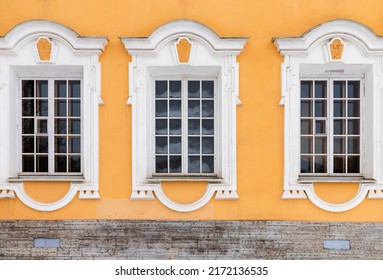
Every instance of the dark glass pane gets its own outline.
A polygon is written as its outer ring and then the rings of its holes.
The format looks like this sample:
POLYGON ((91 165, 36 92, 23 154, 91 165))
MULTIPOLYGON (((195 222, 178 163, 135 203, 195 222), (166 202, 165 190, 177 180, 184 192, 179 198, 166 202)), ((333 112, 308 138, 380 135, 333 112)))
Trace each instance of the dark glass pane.
POLYGON ((67 97, 66 81, 55 81, 55 97, 67 97))
POLYGON ((32 118, 23 118, 22 121, 22 133, 25 134, 34 134, 34 119, 32 118))
POLYGON ((167 154, 168 152, 168 150, 167 137, 156 137, 156 154, 167 154))
POLYGON ((188 153, 191 154, 200 154, 200 138, 198 137, 188 137, 188 153))
POLYGON ((181 173, 182 169, 181 166, 182 162, 181 161, 181 156, 170 156, 169 159, 169 163, 170 173, 181 173))
POLYGON ((156 156, 156 173, 167 173, 168 171, 168 160, 167 156, 156 156))
POLYGON ((326 132, 326 121, 324 120, 317 120, 315 123, 315 130, 316 134, 325 134, 326 132))
POLYGON ((359 100, 351 100, 353 101, 348 101, 348 111, 347 113, 348 117, 359 117, 360 115, 360 104, 359 100))
POLYGON ((81 134, 81 123, 80 119, 70 119, 69 122, 69 128, 70 134, 81 134))
POLYGON ((22 116, 34 116, 34 100, 32 99, 23 99, 22 102, 22 116))
POLYGON ((348 84, 348 98, 359 98, 360 96, 360 82, 358 81, 349 81, 348 84))
POLYGON ((345 121, 343 120, 334 120, 334 134, 337 135, 344 135, 345 133, 345 121))
POLYGON ((181 137, 169 137, 169 153, 172 154, 181 154, 181 137))
POLYGON ((55 172, 67 172, 67 157, 65 156, 55 156, 55 172))
POLYGON ((360 144, 359 137, 349 137, 347 140, 348 146, 347 144, 347 149, 349 154, 359 154, 360 150, 360 144))
POLYGON ((25 172, 34 172, 34 156, 30 155, 23 155, 22 158, 22 171, 25 172))
POLYGON ((167 101, 165 100, 156 100, 155 105, 155 116, 158 117, 167 117, 167 101))
POLYGON ((39 153, 48 153, 48 137, 36 137, 36 152, 39 153))
POLYGON ((334 101, 334 117, 344 117, 345 115, 344 105, 344 101, 334 101))
POLYGON ((79 137, 70 137, 69 140, 69 153, 81 153, 81 138, 79 137))
POLYGON ((349 120, 347 121, 348 129, 348 134, 351 135, 359 135, 360 133, 360 121, 358 120, 349 120))
POLYGON ((188 159, 188 173, 200 173, 200 157, 198 156, 189 156, 188 159))
POLYGON ((345 161, 345 157, 343 156, 334 156, 334 173, 344 173, 346 172, 345 161))
POLYGON ((39 97, 46 97, 47 99, 48 95, 48 81, 38 81, 36 82, 37 84, 37 92, 36 96, 39 97))
POLYGON ((189 100, 188 103, 188 116, 191 117, 200 117, 200 101, 198 100, 189 100))
POLYGON ((22 152, 25 153, 34 153, 34 142, 35 144, 34 137, 32 136, 23 136, 22 139, 22 152))
POLYGON ((202 81, 202 97, 205 98, 214 98, 214 81, 202 81))
POLYGON ((347 160, 348 168, 347 172, 350 173, 360 173, 360 160, 359 156, 349 156, 347 160))
POLYGON ((333 151, 334 149, 334 154, 344 154, 345 152, 345 139, 340 137, 334 137, 334 144, 333 151))
POLYGON ((327 82, 325 81, 316 81, 315 84, 315 98, 326 98, 327 96, 327 82))
POLYGON ((327 158, 324 156, 316 156, 315 159, 315 173, 327 173, 327 158))
POLYGON ((180 135, 181 133, 181 119, 171 119, 169 120, 170 128, 169 134, 172 135, 180 135))
POLYGON ((205 117, 214 117, 214 101, 212 100, 203 100, 202 103, 202 116, 205 117))
POLYGON ((313 160, 312 156, 301 156, 301 173, 313 173, 312 170, 312 160, 313 160))
POLYGON ((188 122, 188 134, 191 135, 199 135, 200 133, 200 119, 189 119, 188 122))
POLYGON ((66 134, 67 132, 67 120, 65 119, 55 119, 55 133, 58 134, 66 134))
POLYGON ((55 153, 66 153, 67 151, 67 138, 65 137, 55 137, 55 153))
POLYGON ((37 119, 37 133, 39 133, 46 134, 47 132, 47 125, 48 121, 45 119, 37 119))
POLYGON ((202 156, 202 173, 214 173, 214 157, 212 156, 202 156))
POLYGON ((69 116, 78 117, 82 116, 81 115, 81 104, 80 100, 70 100, 69 103, 69 116))
POLYGON ((169 84, 169 97, 172 98, 181 98, 181 81, 170 81, 169 84))
POLYGON ((200 81, 188 81, 188 98, 199 98, 200 96, 200 81))
POLYGON ((202 134, 205 135, 213 135, 214 133, 214 120, 210 119, 203 119, 202 122, 202 134))
POLYGON ((167 123, 167 119, 157 119, 155 122, 155 127, 156 125, 155 131, 156 135, 166 135, 168 134, 167 123))
POLYGON ((345 96, 345 81, 334 81, 334 98, 344 98, 345 96))
POLYGON ((315 117, 326 117, 327 115, 326 105, 326 101, 315 101, 315 117))
POLYGON ((156 98, 167 98, 167 81, 156 81, 155 86, 155 94, 156 98))
POLYGON ((312 147, 313 147, 312 143, 313 141, 311 137, 301 137, 301 153, 304 154, 312 154, 312 147))
POLYGON ((36 116, 48 116, 48 100, 43 100, 37 99, 36 102, 36 116))
POLYGON ((312 96, 312 82, 310 81, 301 81, 301 98, 311 98, 312 96))
POLYGON ((32 80, 26 80, 22 81, 22 97, 34 97, 34 81, 32 80))
POLYGON ((71 155, 73 156, 68 156, 69 162, 69 172, 81 172, 81 157, 77 155, 71 155))
POLYGON ((40 155, 36 156, 36 172, 48 172, 48 156, 43 156, 40 155))
POLYGON ((301 117, 312 117, 312 101, 301 101, 301 117))
POLYGON ((214 138, 212 137, 202 137, 202 154, 214 154, 214 138))
POLYGON ((170 100, 169 103, 169 116, 172 117, 181 117, 181 100, 170 100))
POLYGON ((315 154, 326 154, 327 152, 327 138, 323 137, 316 137, 315 140, 315 154))
POLYGON ((80 98, 81 96, 81 86, 80 81, 69 81, 69 96, 73 98, 80 98))
POLYGON ((55 116, 67 116, 67 104, 66 100, 62 100, 58 99, 60 100, 55 100, 55 116))

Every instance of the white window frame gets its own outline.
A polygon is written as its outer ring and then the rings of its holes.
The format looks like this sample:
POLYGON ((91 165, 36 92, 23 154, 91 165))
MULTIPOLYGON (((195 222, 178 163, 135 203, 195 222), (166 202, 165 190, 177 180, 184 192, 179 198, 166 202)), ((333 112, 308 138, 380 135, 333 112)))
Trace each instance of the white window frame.
POLYGON ((107 37, 82 37, 69 28, 58 23, 45 20, 33 20, 19 24, 9 31, 5 36, 0 38, 0 119, 5 120, 0 125, 0 134, 8 136, 0 138, 0 153, 2 160, 0 164, 0 198, 13 198, 18 197, 26 206, 39 211, 52 211, 62 208, 71 202, 78 193, 80 199, 99 199, 98 184, 99 149, 98 126, 98 107, 103 103, 101 97, 101 68, 98 58, 104 49, 107 42, 107 37), (82 152, 83 172, 81 178, 77 176, 59 176, 53 174, 34 176, 20 176, 21 145, 19 141, 21 110, 18 91, 21 78, 38 79, 42 77, 62 79, 70 77, 82 80, 82 122, 83 148, 82 152), (24 190, 24 181, 68 181, 70 186, 66 195, 57 201, 49 203, 44 203, 31 198, 24 190), (51 51, 49 57, 42 57, 40 53, 39 44, 42 40, 49 44, 51 51))
POLYGON ((245 45, 247 38, 221 38, 209 28, 199 23, 188 20, 177 20, 163 25, 146 38, 123 37, 121 39, 128 53, 132 56, 132 60, 129 64, 129 98, 127 103, 132 106, 132 192, 131 199, 138 200, 156 199, 154 195, 165 205, 172 210, 182 212, 193 211, 202 207, 216 194, 215 199, 238 199, 236 183, 236 106, 240 104, 238 87, 239 81, 237 57, 245 45), (168 198, 162 189, 162 179, 153 178, 153 153, 146 147, 153 147, 152 143, 153 139, 152 120, 146 116, 152 116, 152 109, 150 108, 153 77, 163 75, 167 77, 196 76, 216 77, 218 101, 216 105, 219 113, 216 117, 219 121, 216 129, 219 150, 216 151, 218 159, 217 164, 217 177, 209 178, 186 176, 168 177, 165 181, 205 181, 207 185, 207 190, 201 198, 193 203, 183 204, 175 202, 168 198), (177 45, 184 37, 190 48, 190 57, 186 60, 178 54, 177 45), (149 129, 141 129, 145 126, 149 129))
POLYGON ((346 20, 335 20, 314 27, 300 37, 273 38, 273 42, 284 59, 281 68, 281 89, 282 97, 279 105, 284 106, 285 121, 284 132, 284 174, 283 199, 308 199, 315 205, 324 210, 332 212, 340 212, 347 211, 357 206, 366 198, 383 198, 383 170, 380 165, 383 158, 383 148, 380 144, 383 139, 383 131, 379 124, 383 121, 383 113, 381 109, 383 100, 380 93, 383 88, 383 76, 381 71, 383 58, 383 38, 379 37, 367 27, 357 22, 346 20), (339 79, 343 77, 354 78, 362 78, 364 82, 363 113, 362 118, 364 124, 361 129, 363 144, 361 152, 363 159, 361 176, 303 176, 299 175, 300 167, 300 145, 296 145, 300 140, 300 79, 313 76, 339 79), (359 182, 359 189, 355 197, 343 203, 331 203, 323 200, 316 195, 314 188, 315 182, 359 182), (332 56, 331 44, 337 39, 343 44, 343 51, 339 57, 332 56))

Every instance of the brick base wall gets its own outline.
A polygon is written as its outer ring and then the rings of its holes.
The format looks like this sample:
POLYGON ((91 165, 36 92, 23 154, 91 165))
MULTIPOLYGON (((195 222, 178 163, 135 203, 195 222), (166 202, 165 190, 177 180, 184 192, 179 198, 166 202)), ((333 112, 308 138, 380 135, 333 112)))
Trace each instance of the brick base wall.
POLYGON ((383 223, 340 223, 318 222, 269 221, 145 221, 111 220, 75 220, 53 221, 31 221, 0 221, 0 259, 383 259, 383 223), (336 244, 341 243, 349 243, 349 249, 331 248, 325 248, 325 241, 336 244))

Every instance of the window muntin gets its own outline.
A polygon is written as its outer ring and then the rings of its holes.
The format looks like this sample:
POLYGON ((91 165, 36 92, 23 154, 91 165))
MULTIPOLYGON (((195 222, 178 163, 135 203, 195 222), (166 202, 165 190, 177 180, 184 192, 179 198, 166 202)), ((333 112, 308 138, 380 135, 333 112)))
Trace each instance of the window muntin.
POLYGON ((21 128, 21 174, 25 175, 32 174, 58 175, 67 174, 81 174, 82 170, 81 143, 82 139, 81 134, 81 125, 82 121, 81 116, 82 106, 81 95, 81 81, 74 79, 63 80, 53 79, 23 79, 21 82, 21 128))
POLYGON ((361 175, 361 133, 360 129, 361 125, 361 81, 348 79, 335 79, 313 80, 301 80, 300 118, 301 124, 300 137, 300 175, 361 175))
POLYGON ((155 175, 211 175, 215 174, 215 152, 216 148, 214 135, 215 119, 215 80, 209 79, 176 79, 168 80, 162 79, 155 81, 155 173, 155 175))

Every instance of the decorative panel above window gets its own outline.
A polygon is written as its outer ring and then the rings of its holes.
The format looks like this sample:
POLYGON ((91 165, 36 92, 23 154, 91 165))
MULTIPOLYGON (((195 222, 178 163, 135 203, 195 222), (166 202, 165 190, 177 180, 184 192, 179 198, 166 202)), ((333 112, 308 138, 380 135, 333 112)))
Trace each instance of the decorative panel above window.
POLYGON ((72 30, 55 22, 43 20, 34 20, 19 24, 0 39, 0 113, 0 119, 7 120, 0 128, 1 135, 0 144, 0 198, 12 198, 16 196, 29 207, 42 211, 52 211, 65 206, 79 193, 79 198, 98 199, 98 107, 102 102, 100 89, 101 73, 98 58, 107 43, 107 37, 81 37, 72 30), (61 200, 51 203, 43 203, 30 198, 23 189, 24 181, 66 181, 70 183, 69 191, 61 200))
POLYGON ((383 154, 381 124, 383 120, 383 111, 381 111, 383 82, 383 39, 375 34, 368 28, 356 22, 345 20, 335 20, 315 27, 300 37, 288 38, 275 38, 274 42, 284 59, 282 66, 282 98, 280 104, 284 106, 285 118, 284 191, 283 198, 287 199, 308 198, 317 206, 325 210, 336 212, 346 211, 356 206, 366 198, 383 198, 383 169, 381 165, 383 154), (314 193, 314 182, 359 182, 359 193, 352 200, 339 204, 329 203, 322 200, 314 193))
POLYGON ((121 39, 127 51, 132 57, 132 61, 129 65, 129 95, 128 104, 132 105, 133 119, 133 151, 132 199, 154 199, 156 195, 159 200, 168 207, 176 211, 192 211, 206 205, 215 193, 215 199, 237 199, 236 182, 236 106, 240 104, 238 86, 238 65, 236 58, 242 50, 248 38, 221 38, 209 28, 199 23, 188 20, 178 20, 163 25, 146 38, 130 38, 126 37, 121 39), (207 189, 203 197, 191 204, 180 204, 170 200, 162 190, 161 183, 165 181, 196 181, 206 181, 207 189))

